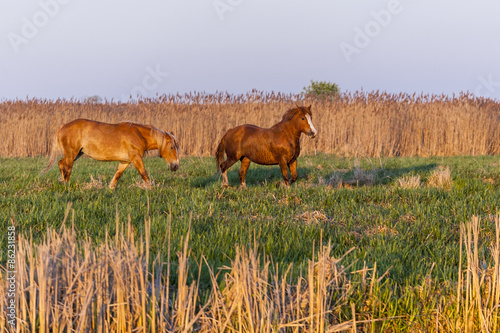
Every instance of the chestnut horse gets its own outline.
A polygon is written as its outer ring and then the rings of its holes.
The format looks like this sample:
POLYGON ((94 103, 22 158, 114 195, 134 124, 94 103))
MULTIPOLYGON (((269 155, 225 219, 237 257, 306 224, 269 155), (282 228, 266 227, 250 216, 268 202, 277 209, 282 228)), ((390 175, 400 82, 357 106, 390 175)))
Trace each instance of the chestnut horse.
POLYGON ((239 160, 241 161, 239 176, 242 188, 246 188, 245 177, 251 161, 263 165, 274 165, 279 164, 281 170, 285 186, 289 185, 288 167, 292 177, 289 184, 291 184, 297 180, 297 159, 300 153, 300 139, 301 133, 307 134, 312 138, 316 137, 317 132, 312 122, 311 106, 307 107, 300 107, 298 106, 289 110, 284 114, 281 121, 270 128, 266 129, 251 125, 242 125, 228 130, 221 140, 216 151, 216 159, 218 171, 222 172, 223 179, 222 186, 227 188, 229 185, 227 175, 227 170, 235 163, 239 160), (227 159, 223 162, 224 154, 226 154, 227 159))
POLYGON ((118 169, 109 185, 109 189, 115 189, 118 180, 131 162, 140 174, 147 188, 151 187, 143 162, 144 153, 149 150, 158 149, 159 153, 170 165, 171 171, 176 171, 179 167, 178 150, 179 146, 175 137, 171 134, 158 129, 154 127, 132 122, 124 122, 116 124, 110 124, 84 119, 78 119, 61 126, 55 134, 48 166, 41 172, 44 173, 50 169, 58 154, 62 152, 65 156, 58 162, 63 182, 68 182, 72 171, 73 163, 84 154, 94 159, 102 161, 119 161, 118 169))

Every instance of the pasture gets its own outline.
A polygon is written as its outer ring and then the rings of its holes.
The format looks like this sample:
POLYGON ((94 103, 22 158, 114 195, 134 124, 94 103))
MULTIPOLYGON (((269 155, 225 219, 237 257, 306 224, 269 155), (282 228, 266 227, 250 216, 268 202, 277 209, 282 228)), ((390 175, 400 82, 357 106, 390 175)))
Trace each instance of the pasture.
MULTIPOLYGON (((223 190, 213 157, 186 157, 181 159, 181 168, 175 173, 170 172, 166 163, 160 158, 145 158, 145 166, 154 187, 150 190, 142 189, 142 179, 134 168, 127 169, 114 192, 106 188, 116 168, 116 162, 108 163, 82 158, 76 162, 69 185, 59 184, 57 167, 39 177, 39 172, 46 166, 47 158, 0 158, 0 229, 5 230, 13 222, 18 234, 32 239, 32 243, 41 243, 46 236, 47 228, 61 229, 68 203, 72 205, 65 223, 70 229, 73 224, 79 239, 89 238, 96 244, 104 243, 107 231, 112 238, 116 233, 116 226, 130 222, 137 237, 145 235, 145 217, 150 220, 149 252, 155 255, 159 253, 163 262, 177 262, 177 253, 183 249, 183 238, 189 233, 190 258, 202 266, 192 265, 189 280, 199 282, 200 302, 206 301, 212 280, 203 262, 215 271, 232 263, 238 248, 251 248, 257 243, 257 252, 282 270, 293 264, 290 280, 303 275, 306 265, 320 247, 331 243, 331 255, 337 259, 355 247, 341 262, 350 272, 376 267, 376 276, 380 277, 380 297, 385 296, 384 307, 378 310, 379 318, 401 316, 386 327, 399 328, 411 331, 417 327, 425 327, 427 320, 422 311, 432 313, 437 303, 419 304, 424 300, 408 299, 409 289, 431 283, 432 297, 445 297, 451 302, 450 292, 458 282, 460 225, 469 221, 475 214, 481 218, 481 241, 478 245, 482 249, 484 266, 492 263, 488 248, 495 240, 494 216, 499 212, 500 196, 500 160, 498 156, 455 157, 357 158, 320 154, 298 158, 298 181, 289 188, 275 187, 282 177, 278 166, 266 167, 252 164, 247 175, 247 190, 239 190, 238 163, 228 172, 230 188, 223 190), (451 182, 436 183, 436 171, 450 169, 451 182), (411 176, 421 179, 411 188, 404 188, 411 176), (167 247, 167 233, 171 238, 167 247)), ((346 304, 353 303, 362 314, 363 304, 359 295, 350 295, 346 304)), ((0 236, 2 248, 6 247, 7 235, 3 232, 0 236)), ((6 263, 6 252, 0 251, 0 262, 6 263)), ((172 284, 176 284, 177 278, 173 273, 172 284)), ((434 321, 427 324, 433 328, 434 321)))
MULTIPOLYGON (((478 332, 497 331, 499 326, 500 280, 500 171, 500 105, 495 101, 462 94, 454 97, 360 92, 342 94, 334 99, 253 91, 245 95, 209 94, 170 95, 128 103, 31 100, 3 101, 0 105, 0 230, 15 226, 17 251, 18 291, 16 295, 21 331, 52 331, 77 330, 131 331, 143 326, 144 331, 242 331, 331 332, 361 329, 365 332, 478 332), (99 162, 82 156, 75 164, 68 184, 59 183, 57 166, 42 176, 40 172, 47 164, 52 137, 60 125, 79 117, 112 123, 131 120, 174 133, 180 144, 180 169, 173 174, 164 160, 151 153, 143 160, 152 188, 148 191, 136 169, 129 166, 113 191, 107 188, 116 170, 117 162, 99 162), (297 181, 290 187, 276 186, 283 178, 279 167, 251 164, 246 177, 247 190, 239 190, 238 163, 228 170, 229 188, 222 188, 214 157, 217 143, 229 128, 248 123, 268 128, 276 123, 298 100, 300 105, 311 105, 312 121, 319 132, 315 139, 302 138, 297 181)), ((0 233, 0 261, 3 276, 6 272, 8 232, 0 233)), ((0 280, 0 306, 6 309, 8 282, 0 280)), ((0 310, 0 331, 6 327, 6 319, 0 310)))

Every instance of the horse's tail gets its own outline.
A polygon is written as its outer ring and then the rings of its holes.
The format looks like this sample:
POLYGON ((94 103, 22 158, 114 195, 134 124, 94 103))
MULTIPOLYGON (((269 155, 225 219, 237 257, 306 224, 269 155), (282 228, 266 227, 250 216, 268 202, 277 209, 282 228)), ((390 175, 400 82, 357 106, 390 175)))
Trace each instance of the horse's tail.
POLYGON ((52 147, 48 164, 46 168, 42 170, 40 174, 43 174, 50 170, 54 163, 60 150, 59 140, 58 136, 59 132, 59 129, 53 137, 52 147))
POLYGON ((225 149, 225 136, 227 135, 224 135, 220 141, 217 148, 215 156, 216 158, 217 168, 217 172, 220 172, 221 170, 221 165, 223 161, 225 149))

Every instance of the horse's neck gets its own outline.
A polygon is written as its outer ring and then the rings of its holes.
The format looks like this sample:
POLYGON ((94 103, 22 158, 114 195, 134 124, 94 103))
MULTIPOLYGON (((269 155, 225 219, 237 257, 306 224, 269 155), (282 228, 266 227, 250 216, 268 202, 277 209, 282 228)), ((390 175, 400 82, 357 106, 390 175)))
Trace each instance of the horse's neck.
POLYGON ((287 137, 291 144, 296 145, 300 144, 299 143, 300 137, 301 132, 294 127, 290 122, 286 121, 287 122, 281 122, 272 127, 278 127, 282 132, 286 134, 287 137))
POLYGON ((136 126, 136 127, 147 142, 147 150, 149 150, 158 149, 161 143, 159 141, 158 143, 159 137, 160 136, 156 134, 157 130, 151 126, 136 126))

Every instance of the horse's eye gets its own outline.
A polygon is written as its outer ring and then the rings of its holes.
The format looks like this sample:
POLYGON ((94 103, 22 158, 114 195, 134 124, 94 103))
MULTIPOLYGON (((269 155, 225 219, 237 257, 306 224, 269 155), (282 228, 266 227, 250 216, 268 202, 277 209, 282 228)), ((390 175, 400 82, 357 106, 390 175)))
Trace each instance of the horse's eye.
POLYGON ((300 119, 305 120, 305 118, 303 117, 300 119))
POLYGON ((172 146, 171 149, 172 150, 175 148, 172 146))

